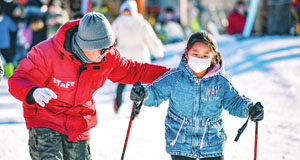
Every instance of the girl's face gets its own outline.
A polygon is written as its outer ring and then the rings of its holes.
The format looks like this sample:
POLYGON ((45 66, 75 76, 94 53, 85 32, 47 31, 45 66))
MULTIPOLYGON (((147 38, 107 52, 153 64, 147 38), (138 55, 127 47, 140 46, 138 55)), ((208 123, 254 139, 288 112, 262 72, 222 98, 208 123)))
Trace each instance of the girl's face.
POLYGON ((205 43, 201 42, 195 42, 191 48, 190 49, 190 50, 185 49, 186 55, 187 61, 191 55, 192 56, 193 56, 197 58, 210 58, 214 55, 213 54, 210 47, 205 43))

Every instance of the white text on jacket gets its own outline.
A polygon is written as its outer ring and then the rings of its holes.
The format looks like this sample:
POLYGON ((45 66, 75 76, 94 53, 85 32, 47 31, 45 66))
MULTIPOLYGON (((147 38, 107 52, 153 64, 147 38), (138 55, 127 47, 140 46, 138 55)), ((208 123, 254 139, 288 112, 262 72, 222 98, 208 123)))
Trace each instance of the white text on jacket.
POLYGON ((70 86, 74 87, 73 86, 75 85, 75 81, 70 81, 62 82, 62 80, 59 80, 54 77, 53 80, 54 83, 58 85, 57 86, 61 87, 62 88, 68 88, 70 86))

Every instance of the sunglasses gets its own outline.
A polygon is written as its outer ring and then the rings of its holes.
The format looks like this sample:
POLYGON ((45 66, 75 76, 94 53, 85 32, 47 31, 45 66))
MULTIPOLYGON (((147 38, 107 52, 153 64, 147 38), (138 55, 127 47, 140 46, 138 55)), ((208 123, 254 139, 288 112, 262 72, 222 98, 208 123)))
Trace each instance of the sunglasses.
POLYGON ((107 50, 108 50, 116 44, 116 41, 114 44, 107 48, 101 49, 101 51, 100 55, 104 55, 107 50))
POLYGON ((103 48, 105 49, 101 49, 101 51, 100 55, 104 55, 105 53, 109 48, 103 48))

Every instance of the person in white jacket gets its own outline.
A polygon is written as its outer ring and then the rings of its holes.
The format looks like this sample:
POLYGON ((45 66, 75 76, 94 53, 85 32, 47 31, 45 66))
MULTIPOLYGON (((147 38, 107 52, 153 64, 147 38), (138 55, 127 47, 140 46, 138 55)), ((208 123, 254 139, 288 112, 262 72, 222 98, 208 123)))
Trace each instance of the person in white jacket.
MULTIPOLYGON (((113 31, 114 31, 117 42, 116 46, 122 56, 129 59, 143 63, 151 63, 150 50, 156 59, 161 59, 164 55, 162 42, 160 41, 149 23, 144 19, 142 15, 138 13, 137 9, 137 5, 135 0, 128 0, 123 2, 120 8, 120 14, 112 24, 113 31)), ((116 113, 117 113, 122 103, 122 95, 125 85, 126 84, 118 84, 117 91, 117 95, 115 100, 114 109, 116 113)))

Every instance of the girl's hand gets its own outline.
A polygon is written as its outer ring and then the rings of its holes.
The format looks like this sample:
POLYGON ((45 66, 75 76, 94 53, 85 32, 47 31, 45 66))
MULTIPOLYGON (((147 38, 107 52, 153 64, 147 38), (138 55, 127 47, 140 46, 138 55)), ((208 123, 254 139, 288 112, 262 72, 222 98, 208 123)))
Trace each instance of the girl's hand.
POLYGON ((256 102, 252 108, 250 108, 249 115, 249 116, 251 120, 252 121, 256 122, 261 121, 264 117, 264 112, 263 107, 260 102, 256 102))
POLYGON ((130 94, 130 99, 133 101, 138 103, 142 101, 145 97, 145 90, 141 83, 142 82, 137 82, 133 87, 130 94))

